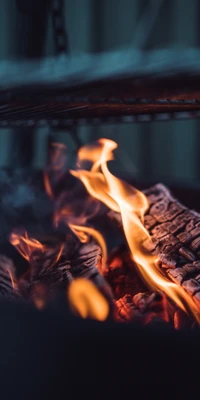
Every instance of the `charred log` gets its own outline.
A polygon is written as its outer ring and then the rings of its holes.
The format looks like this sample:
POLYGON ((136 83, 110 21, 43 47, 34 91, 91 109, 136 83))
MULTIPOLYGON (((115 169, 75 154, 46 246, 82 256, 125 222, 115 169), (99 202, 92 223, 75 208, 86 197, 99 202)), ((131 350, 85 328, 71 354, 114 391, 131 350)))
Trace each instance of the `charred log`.
POLYGON ((170 279, 176 283, 182 285, 185 290, 192 296, 198 305, 200 305, 200 216, 197 212, 188 209, 176 200, 164 185, 158 184, 144 192, 148 198, 149 204, 149 208, 145 216, 144 224, 151 236, 153 244, 153 253, 159 255, 161 262, 161 267, 166 269, 166 272, 170 279))
MULTIPOLYGON (((200 306, 200 214, 192 210, 190 210, 179 202, 163 184, 158 184, 144 191, 144 194, 148 197, 149 207, 145 215, 144 224, 151 236, 152 242, 146 244, 155 255, 159 255, 160 261, 160 267, 164 269, 167 275, 171 280, 180 285, 193 297, 196 303, 200 306)), ((108 215, 115 223, 118 227, 121 226, 121 216, 113 211, 109 211, 108 215)))
POLYGON ((9 300, 9 301, 18 300, 22 299, 22 297, 16 282, 15 277, 15 268, 13 263, 11 259, 7 258, 6 256, 0 255, 0 299, 9 300))
POLYGON ((68 233, 65 242, 59 243, 51 243, 51 247, 39 250, 35 248, 30 257, 30 266, 26 273, 20 278, 18 283, 20 290, 25 298, 43 298, 44 291, 47 295, 49 302, 59 294, 66 297, 66 291, 70 282, 79 277, 83 277, 92 281, 106 297, 111 305, 113 302, 113 297, 112 292, 108 284, 104 278, 99 272, 102 260, 101 248, 92 239, 87 243, 80 243, 80 242, 73 233, 68 233))
POLYGON ((169 318, 167 306, 167 301, 165 296, 163 293, 157 292, 150 293, 144 292, 146 293, 139 293, 134 296, 128 295, 128 294, 117 300, 115 304, 117 309, 116 315, 116 319, 121 322, 132 321, 136 321, 142 324, 146 324, 151 322, 155 319, 159 319, 169 323, 169 318))

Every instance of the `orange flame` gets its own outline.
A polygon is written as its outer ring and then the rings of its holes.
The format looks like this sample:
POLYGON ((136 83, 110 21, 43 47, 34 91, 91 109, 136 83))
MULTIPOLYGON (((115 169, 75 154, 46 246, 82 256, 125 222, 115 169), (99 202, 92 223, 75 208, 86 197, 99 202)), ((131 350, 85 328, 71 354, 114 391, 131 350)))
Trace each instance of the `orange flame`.
MULTIPOLYGON (((20 234, 16 232, 12 232, 10 236, 10 242, 19 252, 27 261, 30 261, 31 254, 36 250, 39 250, 43 252, 47 250, 48 248, 37 240, 33 238, 29 238, 27 232, 24 233, 24 235, 20 234)), ((64 246, 64 244, 62 243, 55 258, 52 263, 51 266, 52 267, 58 262, 63 252, 64 246)))
POLYGON ((105 298, 92 282, 83 278, 78 278, 70 283, 68 291, 68 298, 71 308, 79 315, 83 318, 90 318, 95 319, 100 321, 104 321, 108 317, 109 311, 109 306, 107 301, 105 298))
POLYGON ((168 297, 174 301, 183 311, 192 313, 196 319, 200 322, 200 311, 190 296, 186 293, 184 289, 176 284, 168 280, 168 279, 157 266, 158 257, 151 254, 145 247, 145 240, 150 240, 150 236, 143 225, 143 220, 144 214, 148 207, 148 202, 145 195, 127 183, 117 178, 108 169, 106 162, 113 159, 113 151, 118 146, 114 141, 106 139, 100 139, 96 146, 86 146, 80 150, 78 155, 79 159, 79 166, 84 159, 94 162, 90 171, 83 170, 71 171, 72 175, 80 179, 83 183, 88 191, 92 196, 106 204, 111 209, 121 214, 123 227, 127 242, 131 251, 132 256, 136 263, 141 274, 147 283, 151 288, 164 291, 168 297))
POLYGON ((33 238, 29 238, 27 232, 24 233, 24 236, 16 232, 12 232, 10 236, 10 242, 12 245, 16 247, 20 254, 28 261, 30 261, 30 257, 33 251, 33 250, 37 249, 43 251, 45 250, 45 246, 37 240, 33 238))
POLYGON ((44 187, 46 192, 50 199, 53 199, 54 198, 54 194, 52 188, 49 177, 46 171, 43 172, 44 187))
POLYGON ((7 270, 9 275, 13 290, 16 290, 17 288, 17 284, 16 284, 13 272, 9 269, 7 270))
POLYGON ((105 269, 105 266, 107 258, 107 247, 104 239, 100 232, 91 227, 69 224, 69 226, 74 233, 76 234, 80 241, 84 243, 89 241, 89 236, 92 236, 100 246, 102 251, 102 269, 105 269))

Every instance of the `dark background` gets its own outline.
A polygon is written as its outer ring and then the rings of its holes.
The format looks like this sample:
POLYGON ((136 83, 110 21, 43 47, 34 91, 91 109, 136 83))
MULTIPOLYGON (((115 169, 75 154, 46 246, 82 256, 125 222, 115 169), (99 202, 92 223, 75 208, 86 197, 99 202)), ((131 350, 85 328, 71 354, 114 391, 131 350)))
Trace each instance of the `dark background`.
MULTIPOLYGON (((199 132, 200 122, 196 120, 184 121, 157 122, 141 124, 89 127, 78 128, 78 134, 82 144, 102 136, 111 138, 119 142, 119 150, 117 154, 117 162, 114 167, 118 171, 129 174, 135 178, 176 183, 198 183, 200 176, 199 143, 199 132)), ((141 18, 150 3, 154 6, 158 0, 64 0, 65 16, 65 25, 68 37, 68 44, 67 49, 70 53, 110 51, 123 47, 133 48, 138 45, 138 32, 140 32, 141 18)), ((0 60, 7 59, 35 58, 55 55, 55 49, 50 9, 51 1, 47 0, 0 0, 0 60)), ((200 9, 200 2, 196 0, 163 0, 154 26, 145 43, 145 49, 173 47, 178 48, 198 47, 200 43, 199 21, 200 9)), ((0 167, 5 166, 13 167, 24 166, 43 167, 46 162, 47 144, 50 131, 46 128, 41 128, 33 132, 30 128, 29 131, 5 129, 0 129, 0 167)), ((70 152, 75 151, 76 145, 71 136, 66 132, 54 132, 57 138, 67 143, 70 152)))

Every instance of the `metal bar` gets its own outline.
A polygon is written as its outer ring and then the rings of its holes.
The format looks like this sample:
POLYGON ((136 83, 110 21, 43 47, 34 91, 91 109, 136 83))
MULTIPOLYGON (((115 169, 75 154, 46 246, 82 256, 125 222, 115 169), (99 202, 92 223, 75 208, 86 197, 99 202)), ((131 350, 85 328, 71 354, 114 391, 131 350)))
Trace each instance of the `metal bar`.
MULTIPOLYGON (((47 21, 49 9, 49 0, 32 0, 27 2, 26 0, 17 0, 16 4, 18 12, 16 14, 15 37, 12 39, 15 40, 15 57, 18 59, 30 59, 32 60, 41 58, 44 54, 47 28, 47 21)), ((13 163, 21 166, 22 167, 31 167, 34 155, 34 137, 35 129, 34 125, 31 126, 23 125, 20 127, 15 127, 15 134, 13 137, 11 154, 13 155, 13 163)))

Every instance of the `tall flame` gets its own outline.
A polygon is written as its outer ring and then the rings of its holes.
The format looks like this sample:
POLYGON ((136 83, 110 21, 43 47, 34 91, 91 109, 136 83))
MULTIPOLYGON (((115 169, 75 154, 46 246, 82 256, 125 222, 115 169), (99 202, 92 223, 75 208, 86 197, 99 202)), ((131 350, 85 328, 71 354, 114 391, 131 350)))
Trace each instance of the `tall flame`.
POLYGON ((190 296, 186 293, 184 289, 169 280, 157 266, 158 257, 151 254, 145 247, 145 242, 151 238, 143 224, 144 214, 148 207, 148 202, 146 196, 132 186, 114 176, 108 169, 107 162, 113 159, 113 152, 117 147, 117 143, 111 140, 105 139, 99 139, 96 146, 86 146, 80 149, 78 156, 78 164, 81 165, 82 160, 87 160, 93 163, 92 167, 90 171, 83 170, 71 171, 72 175, 80 179, 83 183, 88 191, 92 196, 106 204, 111 209, 121 214, 122 222, 125 235, 128 244, 133 258, 137 264, 139 271, 147 283, 151 288, 164 291, 168 297, 174 301, 181 309, 194 315, 198 322, 200 322, 200 311, 190 296))

